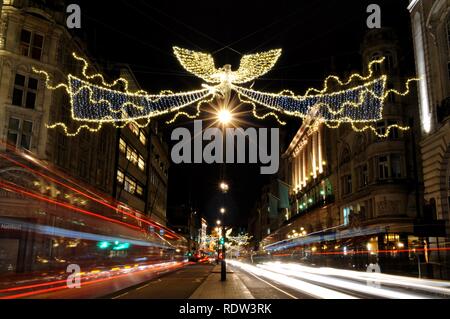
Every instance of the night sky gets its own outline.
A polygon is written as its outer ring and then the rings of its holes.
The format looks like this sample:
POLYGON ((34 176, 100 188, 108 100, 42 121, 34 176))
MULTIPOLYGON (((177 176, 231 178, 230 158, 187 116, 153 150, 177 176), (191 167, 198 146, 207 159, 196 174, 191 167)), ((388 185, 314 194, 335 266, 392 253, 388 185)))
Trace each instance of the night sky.
MULTIPOLYGON (((304 1, 146 1, 142 0, 98 1, 71 1, 80 4, 82 12, 82 28, 79 35, 87 41, 89 54, 100 63, 126 63, 130 65, 144 89, 155 93, 165 89, 185 91, 200 88, 202 81, 184 71, 172 54, 172 45, 213 53, 217 67, 230 63, 237 69, 241 55, 277 48, 283 48, 283 54, 273 70, 255 82, 255 89, 277 92, 283 89, 290 89, 300 94, 311 86, 320 88, 324 78, 333 71, 331 67, 333 59, 336 72, 342 75, 354 70, 361 70, 360 43, 366 30, 367 4, 376 3, 382 7, 382 25, 396 30, 407 51, 412 51, 409 21, 408 2, 399 0, 375 1, 322 1, 318 0, 304 1)), ((218 211, 223 199, 218 191, 219 165, 190 164, 186 165, 173 165, 169 171, 169 207, 190 203, 213 224, 218 215, 218 211)), ((249 212, 263 184, 269 177, 259 175, 259 165, 229 164, 226 168, 226 178, 230 184, 231 190, 226 199, 228 223, 246 226, 249 212)), ((276 127, 274 120, 256 121, 248 114, 242 118, 246 123, 254 127, 276 127)), ((292 135, 301 123, 290 120, 286 129, 288 137, 292 135)), ((175 126, 165 128, 166 137, 170 137, 170 133, 175 126)), ((189 122, 182 119, 176 125, 189 126, 189 122)), ((250 111, 250 106, 242 106, 241 112, 250 111)), ((408 73, 415 74, 412 68, 408 73)))

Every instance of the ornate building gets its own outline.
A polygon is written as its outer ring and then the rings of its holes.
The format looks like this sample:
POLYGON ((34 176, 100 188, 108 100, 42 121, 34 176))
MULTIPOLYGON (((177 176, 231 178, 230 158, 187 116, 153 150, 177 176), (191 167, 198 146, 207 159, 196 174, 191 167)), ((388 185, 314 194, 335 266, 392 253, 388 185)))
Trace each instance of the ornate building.
MULTIPOLYGON (((416 98, 413 94, 407 97, 390 96, 384 105, 383 120, 376 123, 376 129, 379 134, 385 134, 388 126, 394 124, 412 127, 408 132, 393 128, 387 138, 380 138, 372 132, 356 132, 344 125, 337 129, 331 129, 318 122, 312 117, 304 121, 284 155, 287 182, 291 185, 291 216, 280 228, 264 239, 261 246, 273 251, 280 249, 301 249, 324 256, 339 254, 347 255, 347 251, 365 251, 370 258, 376 258, 382 265, 383 271, 392 272, 410 271, 417 272, 417 261, 414 268, 410 262, 414 257, 425 261, 428 274, 438 277, 445 271, 440 263, 441 259, 439 252, 428 252, 428 248, 442 247, 443 223, 423 207, 421 160, 417 143, 420 138, 420 126, 416 98), (385 251, 395 251, 406 249, 425 249, 424 256, 412 256, 407 254, 379 253, 385 251)), ((385 62, 375 68, 375 74, 389 74, 388 87, 402 91, 405 81, 412 74, 403 74, 401 70, 411 69, 395 33, 389 29, 376 29, 368 32, 363 41, 361 51, 364 67, 373 60, 382 56, 386 57, 385 62)), ((365 269, 364 262, 353 261, 353 267, 365 269)))
POLYGON ((44 78, 32 71, 32 67, 47 71, 55 83, 65 82, 67 73, 79 74, 82 66, 73 59, 72 52, 85 53, 82 43, 69 33, 65 25, 65 8, 64 1, 47 1, 44 6, 38 1, 5 0, 2 7, 0 29, 0 139, 23 150, 29 151, 37 158, 57 167, 70 175, 90 184, 107 194, 112 194, 114 170, 114 163, 108 159, 115 156, 115 136, 113 128, 107 128, 96 134, 84 132, 75 138, 69 138, 60 130, 48 130, 46 124, 56 122, 70 123, 70 104, 64 90, 51 91, 46 89, 44 78))
POLYGON ((417 73, 421 80, 419 91, 419 99, 422 136, 420 143, 423 164, 424 184, 424 198, 432 214, 439 219, 445 219, 447 223, 447 234, 450 234, 450 217, 449 213, 450 199, 450 0, 415 0, 410 2, 408 9, 410 10, 414 43, 417 73))

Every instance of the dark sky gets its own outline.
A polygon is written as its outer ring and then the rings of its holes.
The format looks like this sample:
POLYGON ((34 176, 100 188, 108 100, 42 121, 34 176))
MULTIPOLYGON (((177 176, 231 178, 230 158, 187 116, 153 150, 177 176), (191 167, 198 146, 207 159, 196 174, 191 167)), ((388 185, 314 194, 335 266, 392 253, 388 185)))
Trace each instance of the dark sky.
MULTIPOLYGON (((237 68, 241 55, 276 48, 283 48, 283 54, 273 71, 257 80, 254 87, 258 89, 277 92, 283 89, 290 89, 300 94, 309 86, 320 87, 324 78, 331 72, 331 62, 334 57, 337 72, 344 74, 351 70, 361 70, 361 60, 359 54, 361 40, 366 30, 367 4, 378 3, 382 9, 382 26, 395 28, 406 47, 406 51, 411 51, 408 0, 365 1, 361 0, 331 1, 314 0, 278 1, 146 1, 142 0, 74 1, 82 6, 82 35, 88 42, 89 53, 101 63, 116 62, 129 64, 146 91, 155 92, 165 89, 178 90, 189 90, 199 88, 202 82, 184 71, 172 54, 172 45, 213 53, 218 67, 228 63, 237 68)), ((191 203, 212 223, 217 218, 222 199, 217 189, 219 178, 219 165, 172 165, 169 174, 169 206, 191 203)), ((262 184, 267 181, 267 177, 259 175, 259 165, 234 164, 226 166, 226 176, 232 190, 227 196, 228 222, 246 226, 248 215, 262 184)), ((275 127, 275 121, 253 121, 249 115, 244 118, 253 126, 275 127)), ((290 121, 287 129, 291 135, 302 123, 290 121)), ((188 126, 188 122, 181 120, 176 125, 188 126)), ((165 129, 168 136, 175 126, 171 126, 165 129)), ((242 111, 249 111, 250 107, 242 107, 242 111)))

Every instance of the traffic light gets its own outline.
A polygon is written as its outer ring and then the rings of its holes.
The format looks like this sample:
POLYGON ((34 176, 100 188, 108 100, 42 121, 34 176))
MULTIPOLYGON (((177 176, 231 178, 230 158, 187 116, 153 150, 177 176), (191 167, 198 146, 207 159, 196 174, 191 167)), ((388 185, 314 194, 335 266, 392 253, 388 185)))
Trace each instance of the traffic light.
POLYGON ((219 244, 222 245, 224 245, 225 241, 225 238, 223 237, 222 236, 219 240, 219 244))

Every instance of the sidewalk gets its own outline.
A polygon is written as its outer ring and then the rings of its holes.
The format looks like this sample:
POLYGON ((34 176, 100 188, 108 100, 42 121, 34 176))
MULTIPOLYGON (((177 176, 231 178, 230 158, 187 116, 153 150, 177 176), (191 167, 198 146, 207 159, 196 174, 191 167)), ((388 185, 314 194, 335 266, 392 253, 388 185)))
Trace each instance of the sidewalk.
POLYGON ((238 276, 231 269, 229 265, 227 265, 227 280, 224 282, 221 281, 221 266, 217 265, 206 279, 194 292, 189 299, 254 299, 253 295, 249 291, 238 276))

